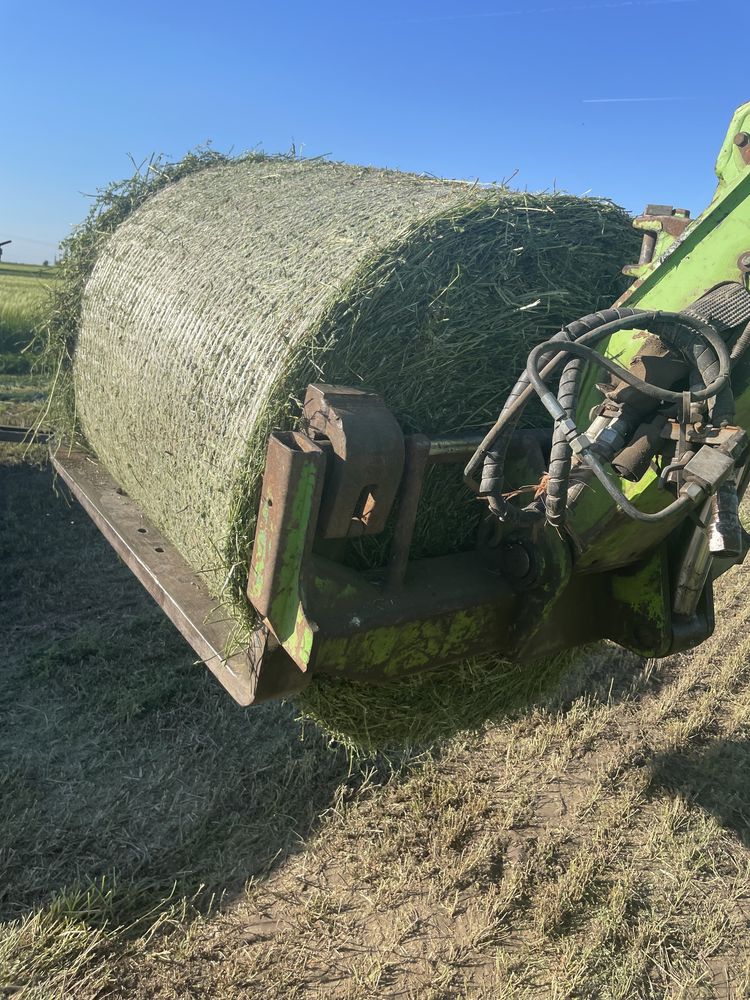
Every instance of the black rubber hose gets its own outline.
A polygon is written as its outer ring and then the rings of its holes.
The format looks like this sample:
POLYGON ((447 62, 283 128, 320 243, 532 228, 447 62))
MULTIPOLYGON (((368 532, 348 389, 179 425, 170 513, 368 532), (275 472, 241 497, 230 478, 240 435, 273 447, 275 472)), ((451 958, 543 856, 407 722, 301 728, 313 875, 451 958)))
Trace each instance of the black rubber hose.
MULTIPOLYGON (((572 458, 572 452, 567 439, 564 425, 556 421, 554 428, 552 446, 549 461, 545 503, 546 519, 552 526, 561 527, 565 520, 572 458)), ((578 403, 580 377, 584 367, 584 361, 579 358, 572 358, 566 365, 561 376, 558 391, 558 400, 568 416, 574 420, 578 403)))
MULTIPOLYGON (((690 331, 677 329, 674 334, 672 343, 694 366, 694 376, 691 382, 691 394, 695 399, 697 391, 717 378, 720 368, 718 358, 704 342, 692 335, 690 331)), ((731 385, 729 382, 718 392, 711 405, 710 412, 712 423, 717 426, 731 422, 735 415, 734 395, 731 385)), ((730 353, 729 363, 732 367, 732 358, 730 353)))
MULTIPOLYGON (((657 523, 662 522, 682 513, 686 513, 697 505, 691 497, 683 495, 658 512, 648 513, 641 511, 631 503, 609 478, 604 468, 592 452, 588 451, 581 454, 581 458, 592 470, 616 504, 629 516, 635 520, 646 523, 657 523)), ((702 503, 705 499, 704 495, 698 502, 702 503)))
POLYGON ((733 362, 740 358, 750 343, 750 323, 748 323, 733 343, 731 347, 730 356, 730 360, 733 362))
MULTIPOLYGON (((484 464, 486 457, 496 451, 499 457, 502 452, 497 440, 502 436, 510 437, 523 410, 534 394, 525 370, 518 380, 506 402, 497 420, 471 458, 464 471, 465 478, 471 479, 480 464, 484 464)), ((550 339, 547 343, 563 341, 568 342, 586 337, 600 327, 602 323, 647 314, 631 309, 613 308, 590 314, 571 323, 550 339)), ((545 377, 553 373, 567 355, 563 350, 545 366, 544 373, 545 377)), ((502 480, 498 486, 502 490, 502 480)))
MULTIPOLYGON (((699 319, 684 315, 659 311, 607 310, 575 321, 553 338, 531 352, 524 377, 520 377, 498 420, 475 453, 464 472, 468 479, 483 456, 490 459, 480 490, 488 496, 491 509, 503 520, 536 519, 538 508, 521 512, 501 496, 505 458, 510 437, 533 390, 538 392, 543 401, 557 404, 553 414, 558 422, 561 415, 567 415, 542 380, 550 374, 566 356, 572 354, 581 359, 594 361, 646 395, 659 400, 682 401, 683 394, 654 387, 594 351, 581 351, 574 349, 623 329, 652 326, 666 322, 689 328, 696 333, 714 349, 714 354, 703 349, 694 354, 698 368, 709 371, 718 362, 718 375, 706 385, 690 394, 694 400, 710 398, 729 386, 729 372, 731 365, 726 345, 713 328, 699 319), (536 360, 554 349, 555 341, 569 340, 577 334, 580 344, 572 343, 545 365, 541 373, 536 367, 536 360)), ((577 393, 578 377, 574 373, 582 366, 571 366, 570 386, 577 393)), ((570 464, 567 442, 564 455, 561 442, 555 458, 570 464)), ((636 510, 610 482, 611 487, 632 511, 636 510)), ((671 343, 680 338, 665 331, 663 339, 671 343)), ((559 487, 563 477, 567 483, 568 476, 560 476, 553 487, 553 494, 559 487)), ((565 472, 564 467, 558 465, 556 471, 565 472)), ((556 437, 562 437, 558 426, 556 437)), ((663 516, 670 516, 667 509, 663 516)))
POLYGON ((735 403, 733 390, 731 384, 727 383, 720 391, 713 402, 710 410, 711 422, 716 426, 720 426, 733 423, 735 418, 735 403))
MULTIPOLYGON (((558 421, 555 426, 549 469, 545 506, 548 523, 560 528, 565 521, 567 504, 572 452, 568 443, 564 426, 558 421)), ((673 341, 673 345, 693 362, 692 367, 695 376, 692 383, 692 391, 697 392, 716 380, 720 367, 719 360, 711 348, 692 329, 677 331, 664 339, 673 341)), ((580 378, 584 365, 582 358, 574 358, 567 364, 560 381, 558 400, 568 417, 575 418, 580 378)), ((734 399, 731 386, 728 381, 715 397, 712 415, 715 423, 728 422, 734 417, 734 399)))
MULTIPOLYGON (((545 510, 547 522, 556 527, 562 527, 566 518, 572 455, 563 425, 557 421, 554 427, 545 495, 545 510)), ((572 358, 563 369, 558 389, 558 399, 569 417, 575 418, 578 403, 580 380, 585 364, 580 358, 572 358)), ((634 314, 632 310, 621 310, 609 309, 592 314, 572 323, 566 328, 575 340, 609 322, 625 317, 626 312, 634 314)))
MULTIPOLYGON (((511 439, 520 415, 520 411, 515 420, 505 426, 503 433, 498 434, 490 450, 486 452, 483 464, 478 494, 487 498, 490 509, 497 519, 506 524, 518 527, 539 519, 542 511, 535 506, 527 511, 512 504, 501 495, 504 482, 504 468, 511 439)), ((529 378, 524 370, 512 389, 501 412, 499 420, 514 407, 516 400, 529 388, 529 378)), ((566 329, 551 337, 551 341, 570 340, 566 329)))
MULTIPOLYGON (((491 495, 502 490, 504 466, 511 437, 511 434, 502 434, 497 436, 490 450, 486 452, 482 470, 482 478, 480 482, 479 495, 491 495)), ((501 415, 514 405, 515 401, 530 384, 525 372, 516 382, 503 408, 501 415)))
MULTIPOLYGON (((713 328, 699 320, 680 315, 660 313, 655 319, 679 322, 696 331, 710 346, 701 352, 692 352, 701 380, 711 379, 704 387, 691 394, 693 399, 705 399, 716 396, 729 386, 729 370, 731 366, 727 347, 713 328)), ((639 511, 610 480, 604 468, 588 447, 581 454, 581 460, 589 466, 618 506, 635 520, 650 523, 663 521, 695 505, 691 498, 681 497, 659 512, 648 514, 639 511)), ((566 349, 568 354, 603 368, 645 394, 662 401, 666 398, 681 403, 684 394, 652 386, 581 342, 570 344, 566 349)), ((528 359, 527 372, 531 384, 556 422, 556 432, 565 425, 561 422, 567 417, 572 420, 566 405, 570 402, 571 385, 566 384, 564 397, 556 398, 548 388, 538 368, 540 360, 556 347, 548 343, 540 345, 532 351, 528 359)), ((596 340, 609 334, 606 324, 585 340, 596 340)), ((571 367, 571 381, 575 382, 576 394, 578 373, 571 367)), ((677 341, 677 337, 666 334, 662 338, 668 342, 677 341)))
MULTIPOLYGON (((500 495, 504 481, 504 466, 510 441, 520 416, 520 411, 511 423, 507 423, 496 436, 490 449, 486 451, 482 469, 482 477, 480 483, 479 496, 500 495)), ((501 423, 509 412, 513 411, 518 398, 529 388, 529 377, 524 369, 508 396, 498 419, 497 426, 501 423)), ((571 341, 566 328, 551 337, 549 342, 571 341)))
MULTIPOLYGON (((498 436, 491 450, 487 452, 483 466, 478 495, 486 497, 491 511, 500 521, 517 527, 530 520, 536 520, 538 515, 534 514, 523 516, 524 512, 502 496, 505 463, 512 434, 511 433, 498 436)), ((525 370, 514 386, 503 408, 503 412, 512 407, 516 399, 530 386, 525 370)))
MULTIPOLYGON (((655 386, 636 376, 629 370, 617 364, 584 343, 598 340, 618 330, 631 328, 642 319, 648 319, 649 329, 656 323, 679 322, 692 328, 704 338, 714 350, 718 364, 718 371, 715 377, 701 389, 691 393, 692 401, 700 401, 714 397, 728 384, 731 366, 727 346, 713 328, 701 321, 685 315, 658 312, 642 317, 630 318, 604 325, 578 341, 565 346, 566 353, 587 360, 613 374, 645 395, 662 402, 682 402, 684 393, 655 386)), ((538 369, 541 359, 556 349, 556 345, 549 342, 534 347, 529 356, 526 370, 531 384, 545 405, 550 399, 554 400, 553 409, 547 408, 558 420, 561 409, 556 399, 545 383, 543 373, 538 369)), ((675 339, 666 332, 661 336, 669 343, 675 339)), ((710 369, 710 356, 704 364, 704 370, 710 369)))
MULTIPOLYGON (((519 509, 505 500, 502 496, 505 463, 511 438, 525 406, 533 395, 526 370, 515 383, 496 423, 475 453, 463 473, 469 479, 482 459, 482 474, 479 486, 478 495, 487 497, 491 510, 500 520, 517 524, 521 520, 537 519, 541 510, 537 508, 527 512, 531 518, 522 518, 519 509)), ((636 315, 635 310, 611 308, 587 315, 569 324, 547 341, 548 345, 561 342, 569 343, 595 331, 604 324, 636 315)), ((565 352, 561 352, 554 361, 553 365, 565 358, 565 352)))

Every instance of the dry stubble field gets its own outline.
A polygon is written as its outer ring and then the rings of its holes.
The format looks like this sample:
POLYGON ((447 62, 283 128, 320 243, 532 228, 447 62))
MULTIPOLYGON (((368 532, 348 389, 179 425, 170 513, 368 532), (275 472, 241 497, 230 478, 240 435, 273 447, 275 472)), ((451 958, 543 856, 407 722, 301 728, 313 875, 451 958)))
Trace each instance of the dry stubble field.
MULTIPOLYGON (((750 641, 746 593, 750 569, 736 568, 719 584, 717 635, 692 654, 648 663, 610 647, 583 654, 562 688, 547 700, 427 754, 397 761, 352 761, 281 704, 242 711, 222 692, 44 466, 43 456, 6 447, 0 453, 0 649, 0 995, 24 998, 427 998, 750 998, 750 641)), ((38 382, 15 375, 3 379, 0 421, 21 420, 42 403, 38 382)))

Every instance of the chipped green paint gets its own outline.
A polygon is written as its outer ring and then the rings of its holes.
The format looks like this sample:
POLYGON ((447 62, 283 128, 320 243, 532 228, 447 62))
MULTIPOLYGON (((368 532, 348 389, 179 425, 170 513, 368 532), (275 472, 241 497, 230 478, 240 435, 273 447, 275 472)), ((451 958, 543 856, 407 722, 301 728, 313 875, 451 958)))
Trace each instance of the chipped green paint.
POLYGON ((292 633, 282 644, 298 665, 308 667, 312 653, 315 630, 307 618, 302 603, 298 603, 292 633))
POLYGON ((330 600, 344 600, 351 597, 355 597, 358 593, 358 588, 354 583, 348 582, 344 582, 328 577, 316 574, 314 578, 313 585, 318 594, 330 600))
POLYGON ((494 607, 480 607, 472 609, 446 613, 439 618, 414 621, 357 632, 345 637, 321 638, 321 660, 325 662, 326 671, 337 671, 351 674, 353 664, 357 664, 362 673, 381 671, 385 676, 394 677, 408 670, 419 671, 441 658, 460 657, 487 631, 496 614, 494 607))
POLYGON ((274 561, 276 572, 273 595, 267 618, 278 640, 291 657, 304 669, 308 665, 312 650, 314 631, 305 615, 300 595, 300 576, 317 483, 317 468, 312 464, 302 464, 295 482, 294 495, 287 495, 288 520, 280 538, 274 538, 272 532, 272 496, 268 498, 271 503, 262 505, 256 531, 253 563, 254 571, 249 582, 248 592, 251 600, 261 593, 267 569, 274 561))
MULTIPOLYGON (((653 259, 661 258, 671 247, 677 238, 662 228, 661 223, 657 220, 645 218, 636 218, 633 223, 634 229, 644 232, 652 232, 656 234, 653 259)), ((629 265, 623 268, 623 273, 634 278, 643 279, 649 274, 652 268, 652 263, 629 265)), ((675 209, 674 214, 677 218, 687 219, 689 215, 685 210, 675 209)))
POLYGON ((660 553, 656 553, 634 572, 614 574, 612 578, 612 596, 619 602, 634 610, 639 615, 650 620, 658 628, 662 628, 664 623, 665 609, 662 593, 663 577, 662 559, 660 553))
MULTIPOLYGON (((593 530, 603 517, 616 514, 612 501, 598 480, 592 480, 587 486, 573 511, 574 530, 579 533, 593 530)), ((653 512, 663 508, 672 499, 671 495, 657 488, 653 488, 658 481, 658 477, 650 468, 638 483, 622 479, 612 470, 608 469, 609 477, 614 484, 621 488, 626 497, 646 512, 653 512)))
POLYGON ((273 546, 272 529, 270 523, 270 512, 268 504, 263 504, 259 512, 254 541, 253 556, 249 569, 247 594, 251 602, 256 603, 260 600, 265 576, 270 559, 270 550, 273 546))

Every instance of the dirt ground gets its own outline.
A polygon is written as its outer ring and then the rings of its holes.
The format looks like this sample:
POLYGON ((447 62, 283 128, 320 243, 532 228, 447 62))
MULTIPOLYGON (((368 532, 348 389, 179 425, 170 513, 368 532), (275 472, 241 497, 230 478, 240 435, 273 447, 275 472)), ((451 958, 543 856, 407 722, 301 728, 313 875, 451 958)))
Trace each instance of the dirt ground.
POLYGON ((611 647, 583 654, 562 688, 549 700, 426 755, 397 762, 351 760, 280 704, 242 711, 216 684, 75 505, 54 489, 50 471, 21 462, 7 449, 0 456, 0 898, 0 995, 28 998, 427 998, 750 998, 750 609, 746 597, 750 567, 731 570, 718 587, 716 635, 693 654, 646 662, 611 647))

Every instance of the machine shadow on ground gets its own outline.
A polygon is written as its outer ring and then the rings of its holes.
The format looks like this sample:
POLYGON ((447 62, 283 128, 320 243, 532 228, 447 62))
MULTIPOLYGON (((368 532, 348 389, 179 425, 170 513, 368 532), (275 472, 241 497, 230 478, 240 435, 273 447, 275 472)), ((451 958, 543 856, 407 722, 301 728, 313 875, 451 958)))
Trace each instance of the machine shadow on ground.
MULTIPOLYGON (((325 815, 365 782, 395 780, 383 762, 352 763, 345 750, 333 748, 312 726, 299 723, 292 705, 271 704, 250 710, 238 708, 216 683, 78 507, 53 490, 51 472, 21 464, 0 464, 0 635, 4 652, 0 690, 0 919, 17 918, 62 891, 105 878, 119 887, 120 908, 109 919, 122 923, 148 911, 174 893, 198 899, 234 896, 252 877, 261 878, 301 847, 325 815)), ((632 662, 616 656, 601 698, 615 700, 632 690, 632 662)), ((566 680, 562 706, 593 686, 584 667, 566 680)))
POLYGON ((716 738, 707 740, 697 746, 680 748, 672 752, 656 755, 651 762, 653 789, 662 789, 672 795, 679 795, 714 816, 724 828, 733 832, 744 848, 750 848, 750 738, 730 739, 716 738))

